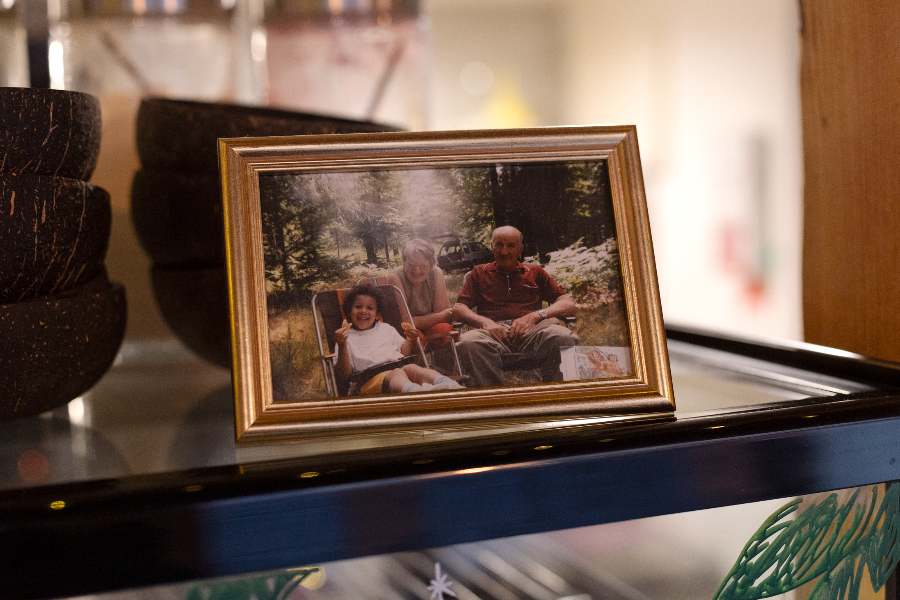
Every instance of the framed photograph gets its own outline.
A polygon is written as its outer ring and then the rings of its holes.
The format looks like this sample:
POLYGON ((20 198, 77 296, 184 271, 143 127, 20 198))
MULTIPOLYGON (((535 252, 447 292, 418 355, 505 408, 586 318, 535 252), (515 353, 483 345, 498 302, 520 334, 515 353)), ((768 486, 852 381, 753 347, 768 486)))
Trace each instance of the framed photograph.
POLYGON ((561 426, 589 418, 658 418, 675 410, 635 127, 617 126, 512 130, 333 135, 220 140, 232 331, 238 445, 355 440, 356 447, 487 433, 511 428, 561 426))

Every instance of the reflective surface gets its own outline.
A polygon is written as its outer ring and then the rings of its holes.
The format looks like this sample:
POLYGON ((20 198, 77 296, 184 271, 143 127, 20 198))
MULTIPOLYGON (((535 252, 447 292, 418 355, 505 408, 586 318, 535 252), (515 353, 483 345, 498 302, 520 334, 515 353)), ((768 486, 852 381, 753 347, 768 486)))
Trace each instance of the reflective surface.
POLYGON ((37 417, 0 423, 0 488, 100 479, 235 463, 230 374, 195 357, 174 341, 145 346, 125 345, 113 367, 96 386, 82 397, 61 408, 37 417))
MULTIPOLYGON (((410 552, 317 564, 325 575, 311 585, 294 591, 287 598, 323 600, 342 599, 430 599, 429 585, 434 578, 437 562, 457 599, 550 600, 636 600, 711 599, 743 546, 764 519, 785 502, 780 500, 646 519, 410 552)), ((103 600, 186 600, 192 592, 213 599, 211 591, 230 590, 232 600, 249 600, 249 595, 240 591, 253 589, 255 581, 272 582, 272 595, 260 596, 258 600, 273 598, 283 583, 275 572, 233 579, 193 582, 100 595, 103 600)))
MULTIPOLYGON (((236 456, 230 372, 200 360, 175 341, 140 345, 125 345, 114 367, 91 391, 69 405, 34 418, 0 423, 0 489, 110 478, 228 465, 274 457, 313 455, 327 446, 294 446, 248 450, 236 456)), ((708 411, 761 405, 873 389, 867 385, 674 341, 669 344, 678 418, 708 411)), ((579 419, 577 425, 603 422, 599 419, 579 419)), ((574 426, 573 419, 561 423, 574 426)))

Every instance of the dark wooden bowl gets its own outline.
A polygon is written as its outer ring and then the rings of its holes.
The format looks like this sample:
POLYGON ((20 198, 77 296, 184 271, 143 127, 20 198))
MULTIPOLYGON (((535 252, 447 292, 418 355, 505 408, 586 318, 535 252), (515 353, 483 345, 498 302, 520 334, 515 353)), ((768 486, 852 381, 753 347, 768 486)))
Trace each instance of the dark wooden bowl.
POLYGON ((97 97, 79 92, 34 88, 0 88, 0 172, 48 175, 88 180, 94 171, 99 153, 101 136, 101 119, 100 104, 97 97))
POLYGON ((101 188, 75 179, 47 176, 0 173, 0 303, 17 302, 70 289, 95 277, 102 271, 110 235, 111 211, 109 194, 101 188))
POLYGON ((188 348, 207 361, 231 369, 231 344, 226 267, 171 267, 153 266, 152 271, 152 285, 159 309, 168 326, 188 348))
POLYGON ((222 138, 257 136, 273 136, 400 131, 393 127, 382 124, 257 107, 155 98, 143 99, 139 108, 136 127, 137 146, 142 166, 147 168, 218 173, 217 139, 222 138))
POLYGON ((117 284, 110 284, 104 273, 89 282, 65 293, 35 300, 0 305, 0 421, 34 415, 67 403, 92 387, 111 366, 124 336, 126 321, 126 302, 124 288, 117 284))
POLYGON ((216 175, 145 169, 136 173, 132 185, 131 214, 136 233, 141 245, 156 266, 202 266, 225 265, 223 213, 219 179, 216 175))

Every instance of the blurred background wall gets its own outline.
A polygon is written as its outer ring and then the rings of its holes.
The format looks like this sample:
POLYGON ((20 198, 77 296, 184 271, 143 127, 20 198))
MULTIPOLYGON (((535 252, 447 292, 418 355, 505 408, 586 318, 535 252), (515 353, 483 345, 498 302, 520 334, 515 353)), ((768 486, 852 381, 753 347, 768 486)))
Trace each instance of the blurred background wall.
MULTIPOLYGON (((637 124, 665 320, 728 332, 801 339, 801 226, 802 168, 799 93, 799 4, 794 0, 681 0, 420 0, 427 31, 428 68, 426 129, 451 129, 598 124, 637 124)), ((168 330, 156 313, 148 278, 148 264, 130 230, 129 185, 138 161, 133 150, 133 118, 137 97, 121 111, 121 102, 110 108, 106 98, 104 147, 95 180, 112 192, 116 223, 108 262, 111 278, 127 284, 131 308, 129 339, 168 337, 168 330)), ((29 0, 25 3, 32 61, 46 60, 46 0, 29 0)), ((48 71, 32 68, 32 85, 49 85, 48 71)), ((327 5, 357 5, 364 0, 335 0, 327 5)))
POLYGON ((793 0, 633 0, 424 0, 431 31, 431 128, 444 129, 599 124, 637 124, 665 320, 738 333, 802 339, 800 279, 802 168, 799 95, 799 5, 793 0))

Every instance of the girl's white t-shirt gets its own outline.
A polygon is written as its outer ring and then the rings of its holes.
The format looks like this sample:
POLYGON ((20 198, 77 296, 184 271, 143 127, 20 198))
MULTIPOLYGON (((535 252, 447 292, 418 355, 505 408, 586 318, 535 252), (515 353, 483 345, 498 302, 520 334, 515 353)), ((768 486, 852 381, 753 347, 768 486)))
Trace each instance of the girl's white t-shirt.
POLYGON ((351 328, 346 346, 353 372, 358 372, 379 364, 403 358, 403 354, 399 351, 405 340, 393 327, 382 322, 377 322, 373 328, 363 331, 351 328))

